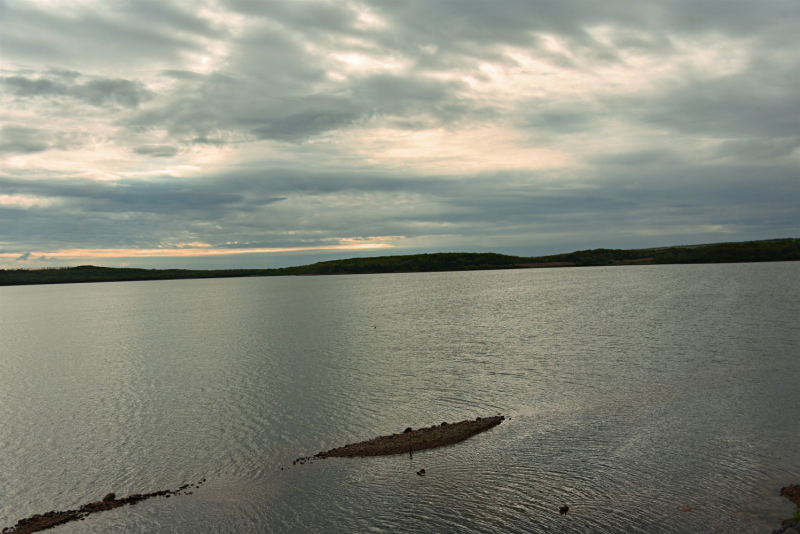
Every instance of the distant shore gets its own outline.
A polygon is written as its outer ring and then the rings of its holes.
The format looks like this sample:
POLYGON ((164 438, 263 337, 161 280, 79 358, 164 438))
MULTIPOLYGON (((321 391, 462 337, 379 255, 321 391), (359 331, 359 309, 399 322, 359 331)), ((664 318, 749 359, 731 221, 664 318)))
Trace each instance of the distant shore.
POLYGON ((206 270, 115 268, 88 265, 68 267, 33 269, 0 269, 0 286, 125 281, 278 276, 334 275, 339 274, 374 274, 515 269, 637 265, 800 261, 800 239, 784 238, 771 240, 642 249, 594 249, 542 257, 522 257, 491 253, 439 253, 342 259, 316 263, 310 265, 270 269, 240 269, 206 270))

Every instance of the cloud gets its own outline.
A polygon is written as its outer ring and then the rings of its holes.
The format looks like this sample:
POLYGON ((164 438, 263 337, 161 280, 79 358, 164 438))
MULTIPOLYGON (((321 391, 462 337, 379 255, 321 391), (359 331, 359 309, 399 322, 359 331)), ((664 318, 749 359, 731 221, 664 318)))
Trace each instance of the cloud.
MULTIPOLYGON (((123 79, 94 79, 82 84, 75 84, 74 79, 80 77, 77 73, 66 82, 42 77, 33 79, 22 76, 8 76, 0 79, 0 83, 11 90, 14 95, 20 98, 54 96, 69 96, 83 101, 94 106, 101 106, 107 103, 111 103, 130 108, 136 107, 141 103, 152 98, 152 93, 142 83, 123 79)), ((63 80, 64 75, 55 75, 63 80)))
POLYGON ((26 252, 20 256, 15 260, 17 261, 28 261, 31 255, 31 252, 26 252))
POLYGON ((239 241, 241 248, 294 248, 326 246, 332 237, 406 236, 402 242, 439 235, 441 244, 455 241, 489 248, 506 240, 524 244, 525 234, 531 227, 544 234, 569 235, 573 233, 629 239, 646 230, 687 232, 686 227, 709 228, 716 226, 781 235, 800 222, 794 193, 796 182, 792 167, 772 168, 772 177, 756 182, 748 179, 756 168, 727 165, 698 169, 685 166, 650 168, 646 181, 640 179, 641 168, 608 167, 604 175, 566 181, 517 173, 470 176, 468 181, 446 177, 411 178, 398 175, 304 174, 277 169, 194 178, 191 189, 179 178, 164 177, 153 181, 124 180, 116 182, 4 180, 0 185, 4 191, 60 199, 60 205, 0 212, 0 224, 5 238, 16 235, 42 253, 65 248, 155 248, 168 243, 197 241, 224 248, 225 243, 239 241))
POLYGON ((99 106, 109 101, 113 102, 124 107, 137 107, 141 102, 150 98, 152 93, 145 88, 140 82, 134 82, 129 80, 119 79, 114 80, 108 79, 94 80, 83 85, 72 88, 72 93, 77 97, 93 105, 99 106))
POLYGON ((800 93, 796 88, 796 80, 800 73, 800 60, 791 64, 782 66, 781 71, 770 69, 751 70, 744 73, 703 81, 691 82, 679 87, 648 97, 636 97, 627 99, 624 105, 636 119, 688 134, 722 137, 737 135, 776 137, 798 136, 797 117, 785 111, 789 109, 800 109, 800 93))
POLYGON ((292 249, 345 243, 347 239, 401 236, 390 243, 401 249, 531 249, 543 243, 652 246, 653 235, 674 242, 725 234, 725 239, 789 236, 798 226, 796 191, 800 60, 794 38, 800 7, 794 0, 763 3, 682 0, 630 2, 436 1, 276 2, 195 0, 191 2, 120 1, 99 10, 80 2, 41 8, 35 3, 4 3, 3 70, 4 111, 0 150, 6 156, 0 177, 4 198, 0 229, 6 253, 16 256, 30 249, 49 258, 54 250, 155 250, 176 243, 206 243, 215 248, 292 249))
POLYGON ((604 164, 615 166, 637 167, 658 165, 663 166, 675 165, 683 162, 680 157, 672 151, 657 149, 648 149, 650 150, 636 151, 599 157, 597 161, 604 164))
POLYGON ((29 96, 52 95, 62 95, 67 93, 67 86, 62 83, 55 83, 51 80, 47 79, 31 79, 20 76, 11 76, 2 78, 2 84, 13 91, 15 95, 25 97, 29 96))
POLYGON ((166 145, 147 145, 134 148, 135 153, 143 155, 148 155, 152 157, 173 157, 178 151, 177 147, 166 145))
POLYGON ((566 134, 584 131, 592 128, 592 115, 585 110, 555 109, 544 108, 540 110, 533 110, 525 115, 521 122, 522 127, 545 131, 554 134, 566 134))
POLYGON ((41 62, 47 64, 59 63, 70 67, 113 68, 121 64, 129 68, 155 61, 163 65, 179 61, 183 53, 203 50, 202 40, 221 36, 224 32, 208 20, 168 2, 122 1, 102 5, 102 9, 89 5, 60 6, 49 9, 36 9, 35 4, 17 3, 4 3, 3 8, 4 24, 3 45, 4 59, 22 63, 41 62))
POLYGON ((255 117, 245 122, 252 122, 258 124, 250 130, 258 139, 267 139, 293 141, 299 141, 352 123, 359 117, 359 113, 352 109, 344 102, 336 104, 335 99, 310 97, 306 99, 287 99, 285 106, 277 105, 272 109, 272 113, 265 114, 260 117, 255 117))
POLYGON ((717 147, 716 154, 722 157, 728 157, 738 159, 745 161, 762 160, 772 161, 776 158, 781 158, 792 155, 800 146, 800 135, 792 137, 765 139, 755 138, 726 141, 722 143, 717 147))
POLYGON ((7 125, 0 128, 0 154, 30 154, 47 150, 50 146, 47 133, 40 129, 14 125, 7 125))

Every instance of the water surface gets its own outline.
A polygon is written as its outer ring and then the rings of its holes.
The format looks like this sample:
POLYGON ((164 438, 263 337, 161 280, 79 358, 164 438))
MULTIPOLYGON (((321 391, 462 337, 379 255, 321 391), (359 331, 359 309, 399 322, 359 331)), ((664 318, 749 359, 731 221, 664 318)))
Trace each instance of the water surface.
POLYGON ((129 282, 0 288, 0 528, 34 513, 76 507, 114 490, 119 495, 176 487, 206 477, 209 483, 189 496, 151 500, 59 527, 57 532, 600 532, 768 532, 795 508, 776 494, 781 485, 800 482, 800 358, 800 262, 764 264, 688 265, 473 272, 129 282), (454 446, 403 456, 361 459, 332 459, 285 470, 295 458, 383 434, 497 413, 511 417, 499 427, 454 446), (557 514, 562 501, 572 506, 567 518, 557 514))

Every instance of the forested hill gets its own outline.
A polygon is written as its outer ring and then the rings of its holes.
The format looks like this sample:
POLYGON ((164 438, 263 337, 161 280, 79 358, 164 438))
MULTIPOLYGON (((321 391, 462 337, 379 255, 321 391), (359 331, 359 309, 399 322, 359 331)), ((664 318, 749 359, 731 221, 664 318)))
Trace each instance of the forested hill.
POLYGON ((626 262, 630 263, 634 260, 651 259, 646 263, 665 264, 694 263, 717 263, 783 261, 800 260, 800 239, 787 238, 771 240, 684 246, 647 249, 597 249, 533 258, 537 262, 574 262, 576 266, 611 265, 617 262, 626 262))
POLYGON ((800 239, 777 239, 761 241, 644 249, 597 249, 540 257, 521 257, 490 253, 442 253, 335 260, 302 266, 273 269, 202 270, 111 268, 86 265, 77 267, 57 268, 0 270, 0 285, 13 285, 90 282, 266 276, 387 273, 478 270, 521 268, 653 264, 792 261, 800 260, 800 239))

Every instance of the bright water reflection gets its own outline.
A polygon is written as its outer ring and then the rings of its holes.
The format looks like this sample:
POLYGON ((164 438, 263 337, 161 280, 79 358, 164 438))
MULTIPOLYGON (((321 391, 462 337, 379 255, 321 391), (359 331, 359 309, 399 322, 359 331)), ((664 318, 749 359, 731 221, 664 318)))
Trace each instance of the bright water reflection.
POLYGON ((800 403, 799 262, 776 264, 662 266, 327 277, 301 277, 139 282, 1 288, 0 300, 0 527, 34 513, 75 507, 115 490, 119 495, 170 488, 206 477, 210 483, 190 496, 152 500, 60 527, 59 532, 697 532, 766 532, 794 508, 776 495, 779 486, 800 481, 800 403), (383 433, 500 412, 511 417, 498 428, 456 446, 400 457, 327 461, 280 471, 295 458, 383 433), (557 515, 561 501, 573 507, 566 518, 557 515), (424 479, 413 474, 422 466, 429 472, 424 479), (685 502, 693 512, 678 511, 685 502))

